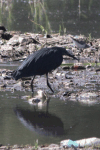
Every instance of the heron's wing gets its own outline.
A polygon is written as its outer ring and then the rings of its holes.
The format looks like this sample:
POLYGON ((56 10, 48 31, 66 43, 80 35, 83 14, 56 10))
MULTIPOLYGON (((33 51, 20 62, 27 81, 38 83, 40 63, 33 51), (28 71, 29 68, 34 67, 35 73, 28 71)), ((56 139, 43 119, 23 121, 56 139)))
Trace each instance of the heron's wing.
POLYGON ((26 71, 36 74, 44 74, 51 71, 52 70, 53 70, 58 67, 61 63, 63 59, 61 54, 58 50, 57 52, 57 49, 49 48, 46 48, 42 49, 31 55, 20 65, 18 69, 21 71, 25 71, 26 73, 26 71))
POLYGON ((61 63, 63 59, 61 53, 58 53, 60 52, 56 49, 51 48, 49 49, 45 49, 42 53, 42 51, 39 52, 35 58, 34 71, 35 74, 41 74, 41 75, 49 72, 57 68, 61 63))
POLYGON ((46 70, 48 70, 48 72, 55 69, 61 64, 63 59, 61 53, 58 53, 60 52, 55 50, 53 51, 54 50, 50 51, 49 52, 48 54, 43 56, 41 59, 42 65, 41 64, 41 69, 46 70))
POLYGON ((17 71, 19 71, 22 75, 23 76, 41 75, 42 75, 51 71, 57 68, 62 62, 63 58, 61 53, 59 53, 61 52, 56 49, 58 48, 44 48, 38 51, 33 54, 32 54, 25 59, 22 64, 18 67, 17 71))
POLYGON ((22 63, 18 68, 18 70, 22 70, 27 68, 32 65, 36 64, 37 61, 41 62, 41 60, 45 58, 45 56, 46 58, 48 54, 50 57, 49 53, 51 52, 47 49, 49 48, 41 48, 43 49, 39 50, 36 52, 28 56, 22 63))
POLYGON ((18 68, 19 71, 20 69, 20 71, 27 68, 32 61, 33 59, 34 61, 34 54, 32 54, 28 56, 22 63, 18 68))

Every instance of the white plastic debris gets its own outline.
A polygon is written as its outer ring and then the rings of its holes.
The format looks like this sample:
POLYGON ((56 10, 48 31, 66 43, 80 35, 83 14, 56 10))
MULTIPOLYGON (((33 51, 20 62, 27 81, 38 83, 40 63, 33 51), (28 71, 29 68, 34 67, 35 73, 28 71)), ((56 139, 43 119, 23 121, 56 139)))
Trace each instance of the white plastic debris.
POLYGON ((79 144, 75 141, 73 141, 69 139, 68 140, 64 140, 60 142, 60 146, 63 147, 72 147, 72 145, 75 147, 79 147, 79 144))
POLYGON ((93 137, 91 138, 83 139, 75 141, 69 140, 71 139, 61 141, 60 144, 61 147, 73 147, 71 146, 77 147, 81 147, 90 146, 99 145, 100 143, 100 138, 93 137))

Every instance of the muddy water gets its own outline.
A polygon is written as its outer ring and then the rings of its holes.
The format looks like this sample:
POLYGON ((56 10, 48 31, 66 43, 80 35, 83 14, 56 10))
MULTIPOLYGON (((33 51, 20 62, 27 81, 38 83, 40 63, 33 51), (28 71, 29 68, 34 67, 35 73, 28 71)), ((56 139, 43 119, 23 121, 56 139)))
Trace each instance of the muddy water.
MULTIPOLYGON (((57 90, 55 95, 51 95, 49 92, 50 99, 48 107, 48 111, 46 105, 41 108, 37 106, 31 105, 28 103, 27 99, 22 98, 27 95, 31 95, 31 91, 0 91, 0 143, 5 144, 30 144, 34 145, 37 138, 39 140, 39 144, 50 143, 58 143, 64 139, 69 139, 75 140, 83 138, 94 137, 100 137, 100 132, 99 134, 100 128, 100 100, 99 93, 100 89, 99 82, 99 73, 95 73, 96 66, 86 70, 76 71, 72 70, 70 71, 66 71, 68 77, 72 77, 73 81, 74 81, 74 85, 63 91, 72 91, 71 97, 65 96, 58 97, 57 90), (89 92, 98 94, 98 96, 94 95, 90 96, 89 92), (88 93, 88 95, 84 94, 88 93)), ((0 68, 15 69, 18 64, 10 64, 0 64, 0 68)), ((66 79, 68 83, 70 79, 66 79)), ((36 89, 35 92, 36 95, 36 89)))

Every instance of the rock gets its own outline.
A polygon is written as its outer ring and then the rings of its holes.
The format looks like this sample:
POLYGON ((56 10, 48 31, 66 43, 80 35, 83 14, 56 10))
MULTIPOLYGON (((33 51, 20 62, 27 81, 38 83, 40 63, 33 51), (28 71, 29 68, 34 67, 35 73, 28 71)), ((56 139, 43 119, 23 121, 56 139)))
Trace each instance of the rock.
POLYGON ((14 144, 12 148, 14 149, 18 149, 19 146, 16 144, 15 146, 14 144))
POLYGON ((14 35, 7 43, 7 45, 9 45, 16 46, 14 45, 18 46, 20 44, 19 41, 19 35, 14 35))
POLYGON ((4 80, 9 80, 13 77, 5 75, 4 78, 4 80))
POLYGON ((44 147, 43 147, 37 150, 61 150, 59 146, 60 145, 55 144, 51 144, 47 147, 48 146, 44 147))
POLYGON ((6 44, 1 46, 1 51, 12 51, 13 50, 13 46, 12 45, 8 45, 6 44))
POLYGON ((26 51, 27 53, 27 49, 26 45, 22 46, 18 45, 20 46, 15 47, 15 51, 19 51, 18 52, 23 55, 26 51))
POLYGON ((64 96, 68 96, 68 98, 71 94, 72 93, 67 91, 62 95, 64 96))
POLYGON ((18 40, 20 44, 24 41, 24 36, 19 36, 18 40))
POLYGON ((31 54, 34 50, 35 52, 36 46, 34 43, 30 43, 28 46, 29 49, 28 50, 31 54))
MULTIPOLYGON (((38 44, 39 44, 39 42, 33 38, 29 37, 25 37, 19 41, 22 42, 19 44, 23 45, 27 45, 31 43, 38 44)), ((21 37, 20 36, 20 38, 21 38, 21 37)))
POLYGON ((94 92, 85 92, 87 93, 83 92, 80 94, 79 94, 77 98, 79 102, 84 104, 93 105, 97 103, 98 101, 97 96, 98 98, 98 94, 94 92))
POLYGON ((100 70, 100 69, 96 69, 96 72, 99 72, 100 70))
POLYGON ((69 70, 71 68, 69 66, 65 66, 61 68, 64 70, 69 70))
POLYGON ((6 84, 2 84, 1 86, 0 84, 0 89, 3 89, 7 87, 7 85, 6 84))
POLYGON ((13 37, 11 34, 7 33, 3 33, 1 36, 2 39, 7 40, 8 40, 13 37))
POLYGON ((67 72, 65 75, 66 80, 67 79, 73 79, 73 78, 67 75, 67 72))
POLYGON ((22 90, 22 86, 20 80, 19 82, 13 85, 13 89, 20 91, 22 90))
POLYGON ((57 144, 51 144, 47 147, 52 148, 59 148, 59 145, 57 144))
POLYGON ((8 148, 8 146, 1 146, 0 149, 3 150, 7 150, 8 148))

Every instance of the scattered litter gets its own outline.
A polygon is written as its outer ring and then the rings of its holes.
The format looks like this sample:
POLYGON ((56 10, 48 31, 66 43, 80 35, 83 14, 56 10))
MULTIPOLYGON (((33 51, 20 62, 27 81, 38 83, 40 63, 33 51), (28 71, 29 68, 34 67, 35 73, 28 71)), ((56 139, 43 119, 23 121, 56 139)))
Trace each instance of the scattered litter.
POLYGON ((66 147, 64 148, 69 147, 67 148, 74 146, 74 147, 78 147, 82 148, 86 146, 95 146, 100 145, 100 138, 93 137, 91 138, 83 139, 75 141, 69 140, 71 139, 61 141, 60 144, 61 147, 66 147))

